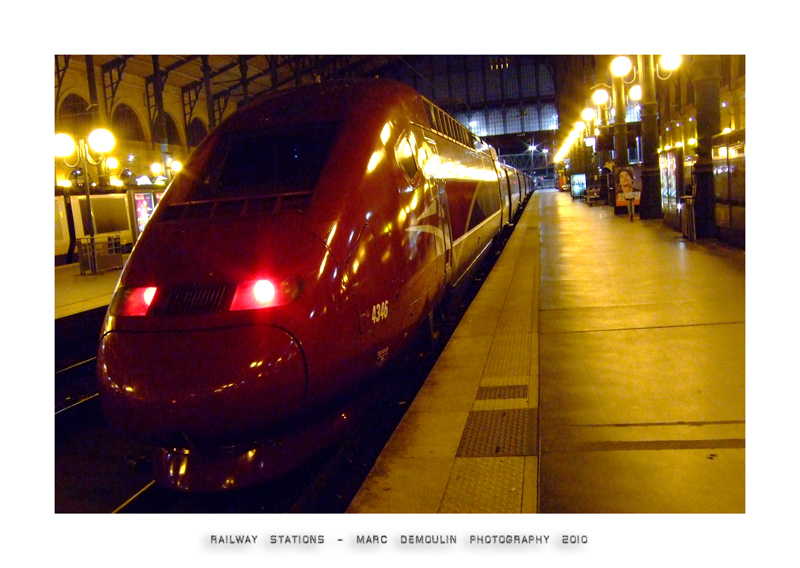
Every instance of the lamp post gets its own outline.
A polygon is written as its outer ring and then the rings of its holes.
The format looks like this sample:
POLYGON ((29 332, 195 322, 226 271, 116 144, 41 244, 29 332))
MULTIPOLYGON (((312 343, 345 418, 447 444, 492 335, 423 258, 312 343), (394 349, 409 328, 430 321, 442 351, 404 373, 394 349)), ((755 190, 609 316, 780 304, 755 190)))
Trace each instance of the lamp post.
MULTIPOLYGON (((582 111, 581 116, 587 125, 588 137, 594 137, 596 142, 597 130, 596 126, 597 114, 593 108, 587 107, 582 111)), ((587 171, 587 183, 595 180, 598 172, 598 170, 594 154, 587 151, 587 154, 591 156, 587 159, 591 167, 591 171, 587 171)))
POLYGON ((654 55, 638 55, 638 64, 641 80, 642 157, 643 166, 642 173, 642 189, 640 207, 640 218, 645 219, 663 218, 658 155, 658 109, 655 82, 656 76, 661 79, 669 78, 671 71, 678 68, 682 59, 680 55, 662 55, 660 59, 660 65, 654 64, 654 55), (669 73, 666 77, 662 77, 658 72, 659 67, 669 73))
POLYGON ((608 102, 610 97, 609 94, 610 86, 601 83, 593 86, 591 98, 594 103, 598 108, 598 116, 600 124, 607 126, 609 122, 608 117, 608 102))
POLYGON ((544 185, 544 180, 548 178, 549 174, 548 155, 549 149, 545 147, 542 151, 542 152, 544 156, 545 174, 542 178, 542 182, 544 185))
POLYGON ((588 125, 587 123, 582 120, 575 123, 575 128, 578 134, 577 141, 577 153, 579 169, 578 173, 588 174, 590 160, 588 157, 585 141, 587 137, 588 125))
MULTIPOLYGON (((660 176, 658 157, 658 106, 656 100, 655 78, 667 79, 659 74, 652 55, 637 55, 637 68, 633 68, 636 76, 637 70, 641 80, 640 93, 635 96, 640 100, 642 132, 642 189, 640 199, 640 219, 663 218, 661 199, 660 176)), ((617 116, 615 123, 615 164, 618 168, 621 164, 619 153, 623 149, 621 138, 623 127, 618 125, 620 112, 625 112, 624 78, 631 70, 632 64, 627 57, 618 57, 611 63, 611 70, 614 77, 614 103, 617 116)), ((662 55, 659 66, 669 73, 681 64, 681 55, 662 55)), ((624 151, 624 165, 627 165, 627 144, 624 151)))
MULTIPOLYGON (((602 138, 602 143, 598 158, 601 175, 604 167, 611 159, 610 150, 608 150, 606 145, 607 137, 610 132, 609 109, 612 103, 610 95, 611 89, 609 85, 602 83, 598 83, 592 87, 591 99, 598 109, 598 129, 602 138)), ((613 188, 613 184, 609 182, 607 174, 605 180, 605 189, 606 193, 605 197, 609 206, 614 207, 613 188)))
POLYGON ((90 186, 88 172, 88 163, 99 167, 103 163, 105 156, 113 147, 115 143, 113 135, 105 129, 96 129, 88 137, 88 145, 83 139, 79 139, 77 145, 69 135, 61 133, 55 135, 55 156, 63 159, 65 165, 70 168, 74 168, 79 165, 82 170, 86 180, 85 191, 87 206, 88 233, 91 237, 95 237, 95 226, 90 197, 90 186), (100 155, 99 161, 94 161, 89 152, 90 148, 100 155), (73 163, 68 162, 68 158, 77 151, 77 160, 73 163))
POLYGON ((658 107, 655 95, 655 71, 653 55, 639 55, 638 59, 641 81, 641 102, 642 148, 642 190, 640 200, 640 219, 652 219, 663 218, 661 199, 660 176, 658 156, 658 107))
POLYGON ((612 95, 615 114, 614 129, 614 144, 615 156, 614 163, 617 168, 629 166, 627 142, 626 103, 624 88, 624 77, 631 71, 632 65, 631 61, 625 56, 620 56, 613 60, 611 66, 611 71, 613 76, 612 83, 612 95))

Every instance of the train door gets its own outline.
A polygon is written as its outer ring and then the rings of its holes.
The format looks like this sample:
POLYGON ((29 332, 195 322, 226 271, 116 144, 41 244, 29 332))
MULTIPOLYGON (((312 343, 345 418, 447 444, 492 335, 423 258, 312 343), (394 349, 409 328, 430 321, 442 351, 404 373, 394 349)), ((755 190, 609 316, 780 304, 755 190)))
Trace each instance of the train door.
POLYGON ((510 181, 508 173, 502 166, 498 165, 497 169, 499 173, 501 193, 502 201, 506 204, 503 208, 504 212, 504 221, 503 225, 511 224, 513 217, 513 211, 510 181))
MULTIPOLYGON (((438 221, 443 236, 444 278, 446 283, 450 283, 452 272, 452 237, 449 204, 446 193, 444 181, 437 175, 436 168, 423 168, 426 180, 437 203, 438 221)), ((427 159, 435 163, 439 161, 439 154, 436 142, 429 138, 423 137, 420 152, 423 160, 427 159)))

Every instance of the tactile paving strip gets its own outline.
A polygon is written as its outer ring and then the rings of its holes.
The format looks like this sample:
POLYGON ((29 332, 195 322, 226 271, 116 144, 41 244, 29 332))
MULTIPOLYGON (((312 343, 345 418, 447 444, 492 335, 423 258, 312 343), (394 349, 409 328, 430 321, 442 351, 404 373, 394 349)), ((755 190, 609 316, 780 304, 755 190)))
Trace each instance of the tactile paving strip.
POLYGON ((482 375, 480 382, 480 387, 487 387, 513 386, 522 385, 529 385, 531 378, 525 375, 507 376, 492 375, 490 376, 482 375))
POLYGON ((478 458, 456 459, 452 471, 439 512, 444 513, 520 513, 522 505, 524 473, 524 458, 514 457, 495 459, 482 459, 478 458))
POLYGON ((457 457, 492 457, 537 455, 537 435, 536 431, 537 421, 537 408, 530 409, 509 409, 473 411, 469 413, 457 453, 457 457))
POLYGON ((527 398, 528 394, 528 385, 510 385, 508 386, 495 386, 479 387, 475 400, 506 399, 527 398))
POLYGON ((529 376, 531 371, 531 334, 513 334, 511 335, 495 335, 492 343, 483 374, 485 376, 529 376))
POLYGON ((532 332, 532 308, 530 294, 527 298, 515 299, 512 301, 507 300, 501 311, 497 329, 497 334, 502 335, 506 335, 532 332))

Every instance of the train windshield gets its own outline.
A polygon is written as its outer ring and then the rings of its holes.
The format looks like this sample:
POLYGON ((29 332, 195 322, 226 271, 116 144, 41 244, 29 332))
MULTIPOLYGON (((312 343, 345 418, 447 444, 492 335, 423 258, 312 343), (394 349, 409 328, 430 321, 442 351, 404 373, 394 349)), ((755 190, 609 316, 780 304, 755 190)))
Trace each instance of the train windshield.
POLYGON ((191 201, 263 196, 278 196, 307 193, 313 190, 335 139, 339 123, 323 122, 235 132, 224 135, 213 150, 197 181, 189 191, 186 200, 191 201))

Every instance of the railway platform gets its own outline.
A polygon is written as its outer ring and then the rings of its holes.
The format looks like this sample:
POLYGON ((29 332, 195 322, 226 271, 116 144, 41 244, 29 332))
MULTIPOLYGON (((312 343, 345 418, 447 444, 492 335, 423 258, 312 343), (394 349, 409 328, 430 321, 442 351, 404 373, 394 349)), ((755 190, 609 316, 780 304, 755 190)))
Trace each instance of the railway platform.
MULTIPOLYGON (((606 207, 590 207, 558 191, 536 191, 529 202, 503 252, 348 509, 349 513, 732 513, 745 511, 745 252, 713 241, 690 242, 658 220, 630 220, 606 207)), ((82 276, 76 264, 55 268, 55 322, 105 310, 121 271, 82 276)))
MULTIPOLYGON (((78 263, 55 266, 55 320, 72 316, 108 305, 121 273, 121 269, 114 269, 99 273, 82 275, 78 263)), ((127 254, 122 259, 127 260, 127 254)))
POLYGON ((630 220, 606 207, 591 207, 560 192, 535 192, 498 261, 351 504, 349 513, 743 513, 745 509, 745 252, 713 241, 690 242, 658 220, 630 220))

